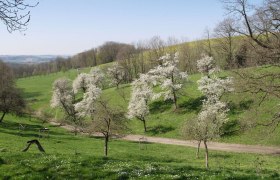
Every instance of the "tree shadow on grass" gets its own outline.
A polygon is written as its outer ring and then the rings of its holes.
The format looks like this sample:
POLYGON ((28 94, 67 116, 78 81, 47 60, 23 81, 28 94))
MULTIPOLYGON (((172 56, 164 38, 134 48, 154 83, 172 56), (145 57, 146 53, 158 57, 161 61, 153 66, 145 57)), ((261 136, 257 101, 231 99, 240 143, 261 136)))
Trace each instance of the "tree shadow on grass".
POLYGON ((179 107, 182 109, 181 113, 185 113, 192 112, 198 113, 201 110, 202 106, 202 101, 206 98, 203 96, 196 98, 191 98, 187 101, 179 105, 179 107))
POLYGON ((34 133, 20 132, 10 131, 6 131, 0 130, 1 134, 2 133, 18 136, 23 137, 27 137, 38 138, 39 136, 39 134, 38 133, 34 133))
POLYGON ((157 126, 152 127, 148 128, 148 133, 152 135, 164 134, 171 131, 175 130, 175 128, 170 126, 157 125, 157 126))
POLYGON ((224 124, 223 128, 222 126, 224 134, 221 136, 225 137, 227 136, 238 135, 240 132, 240 122, 236 119, 234 120, 229 121, 225 124, 224 124))
POLYGON ((0 165, 6 164, 6 161, 0 157, 0 165))
POLYGON ((253 100, 243 100, 238 103, 238 104, 231 102, 228 103, 229 109, 230 109, 229 114, 232 115, 236 115, 241 113, 244 112, 244 111, 249 109, 254 102, 253 100))
POLYGON ((104 140, 104 137, 100 136, 89 135, 88 137, 92 139, 103 140, 104 140))
POLYGON ((35 98, 39 96, 43 93, 37 92, 29 92, 23 91, 22 96, 23 94, 23 97, 32 101, 33 100, 38 100, 35 98))
POLYGON ((2 128, 6 130, 8 129, 9 130, 19 130, 19 128, 20 126, 25 127, 25 130, 30 130, 43 128, 43 126, 39 125, 28 124, 24 123, 12 122, 7 120, 6 122, 5 120, 1 123, 0 124, 0 129, 2 128))
MULTIPOLYGON (((43 128, 45 128, 45 126, 39 125, 30 124, 13 122, 5 121, 0 124, 0 132, 4 133, 18 136, 23 137, 39 137, 39 130, 43 128)), ((49 135, 56 135, 63 136, 61 135, 67 136, 67 134, 54 131, 50 127, 49 135)))
POLYGON ((130 143, 141 145, 142 143, 142 145, 151 144, 156 144, 152 142, 143 141, 139 142, 139 140, 137 141, 131 141, 130 143))
POLYGON ((213 158, 220 158, 227 159, 233 157, 231 155, 225 154, 210 154, 210 157, 213 158))
POLYGON ((157 113, 161 113, 171 108, 172 108, 173 104, 172 100, 168 100, 164 101, 158 101, 151 103, 150 108, 150 113, 153 114, 157 113))

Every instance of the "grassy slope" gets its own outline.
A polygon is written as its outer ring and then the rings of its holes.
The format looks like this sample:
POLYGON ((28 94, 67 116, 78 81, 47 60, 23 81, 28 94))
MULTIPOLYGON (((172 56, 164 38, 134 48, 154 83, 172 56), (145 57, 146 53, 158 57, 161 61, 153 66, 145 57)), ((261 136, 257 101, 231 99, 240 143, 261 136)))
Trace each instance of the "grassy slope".
MULTIPOLYGON (((184 95, 179 98, 179 104, 181 108, 178 111, 174 112, 172 103, 160 100, 150 104, 150 111, 151 113, 148 117, 148 135, 175 138, 181 138, 181 128, 184 122, 189 119, 194 118, 199 111, 201 106, 201 100, 202 98, 200 93, 197 89, 196 81, 201 77, 197 74, 191 76, 186 84, 183 92, 181 93, 184 95)), ((50 109, 49 104, 51 96, 51 87, 54 80, 60 77, 67 77, 73 79, 78 73, 74 70, 43 76, 36 76, 17 80, 17 85, 24 90, 24 95, 31 103, 32 108, 37 109, 42 109, 54 116, 54 111, 50 109)), ((219 140, 221 141, 227 142, 251 144, 274 145, 280 145, 280 126, 273 132, 268 134, 265 128, 255 128, 242 133, 228 135, 219 140)), ((225 99, 232 102, 230 104, 232 108, 229 116, 234 128, 236 120, 243 118, 243 121, 249 117, 250 112, 243 107, 245 106, 250 109, 250 102, 255 99, 248 94, 232 94, 225 99)), ((111 88, 104 90, 103 96, 110 100, 110 102, 121 106, 126 109, 130 94, 130 89, 129 85, 124 85, 118 90, 115 88, 111 88), (119 94, 125 94, 126 96, 125 101, 119 94)), ((139 134, 143 134, 143 126, 141 122, 133 119, 130 123, 132 133, 139 134)), ((276 100, 271 100, 266 103, 265 108, 271 108, 278 103, 276 100)), ((84 71, 89 71, 89 69, 85 69, 84 71)))
POLYGON ((151 179, 187 179, 185 178, 198 179, 213 178, 226 179, 230 178, 239 179, 264 179, 280 178, 279 170, 280 159, 272 156, 249 154, 229 153, 210 151, 210 170, 204 168, 204 158, 195 159, 195 149, 171 145, 147 144, 140 147, 138 143, 113 140, 110 142, 109 155, 108 159, 103 157, 103 140, 86 136, 75 136, 67 132, 63 129, 46 124, 43 124, 35 119, 19 118, 8 115, 0 128, 0 179, 7 179, 11 178, 16 179, 86 179, 126 179, 130 178, 151 179), (41 138, 40 141, 46 151, 46 154, 39 153, 33 145, 27 153, 19 152, 26 146, 25 142, 31 139, 38 138, 38 128, 46 127, 50 128, 50 134, 49 138, 41 138), (27 128, 23 131, 18 130, 19 123, 24 124, 27 128))

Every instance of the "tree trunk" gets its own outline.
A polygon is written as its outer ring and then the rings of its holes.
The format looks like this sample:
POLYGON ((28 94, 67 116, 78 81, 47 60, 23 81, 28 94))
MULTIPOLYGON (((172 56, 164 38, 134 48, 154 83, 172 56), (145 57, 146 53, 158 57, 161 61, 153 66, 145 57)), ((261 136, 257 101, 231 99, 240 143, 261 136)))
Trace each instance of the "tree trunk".
POLYGON ((198 159, 199 158, 199 154, 201 142, 201 140, 199 140, 196 154, 196 158, 198 159))
POLYGON ((207 141, 206 140, 202 141, 204 142, 205 150, 205 162, 206 168, 209 168, 208 159, 208 152, 207 141))
POLYGON ((175 110, 179 109, 178 108, 177 101, 177 97, 175 92, 173 92, 173 94, 174 98, 173 96, 174 100, 175 110))
MULTIPOLYGON (((176 111, 178 107, 177 102, 177 98, 176 93, 174 89, 172 89, 173 99, 175 107, 175 109, 176 111)), ((172 73, 171 81, 172 79, 172 84, 176 83, 175 82, 173 74, 172 73)))
POLYGON ((75 124, 74 133, 76 137, 77 134, 77 126, 75 124))
POLYGON ((146 124, 146 120, 144 119, 142 120, 144 128, 144 132, 147 132, 146 124))
POLYGON ((104 139, 105 138, 104 150, 104 154, 107 158, 108 152, 108 145, 109 137, 110 136, 106 135, 105 135, 104 139))
POLYGON ((87 92, 86 91, 86 88, 84 87, 82 87, 83 93, 87 92))
POLYGON ((4 112, 1 117, 0 122, 1 124, 6 114, 6 112, 4 112))

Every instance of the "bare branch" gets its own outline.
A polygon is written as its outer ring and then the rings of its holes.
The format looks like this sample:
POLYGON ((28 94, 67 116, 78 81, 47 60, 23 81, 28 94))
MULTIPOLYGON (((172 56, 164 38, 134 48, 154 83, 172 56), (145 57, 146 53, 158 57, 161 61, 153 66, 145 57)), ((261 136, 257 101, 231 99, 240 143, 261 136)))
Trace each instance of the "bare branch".
POLYGON ((8 31, 9 32, 18 31, 22 32, 26 30, 31 17, 30 11, 28 9, 35 7, 40 3, 38 2, 34 3, 33 5, 26 3, 26 0, 1 0, 0 3, 0 19, 6 27, 8 31))

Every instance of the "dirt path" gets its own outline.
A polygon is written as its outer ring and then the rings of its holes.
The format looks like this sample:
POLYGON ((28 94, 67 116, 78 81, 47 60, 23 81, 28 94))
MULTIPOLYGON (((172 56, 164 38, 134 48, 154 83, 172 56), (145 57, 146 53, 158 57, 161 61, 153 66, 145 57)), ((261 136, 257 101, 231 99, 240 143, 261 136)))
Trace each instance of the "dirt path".
MULTIPOLYGON (((280 147, 272 147, 268 146, 252 145, 234 144, 224 143, 212 142, 208 142, 208 148, 212 150, 224 151, 231 152, 254 153, 261 154, 266 154, 279 155, 280 157, 280 147)), ((140 138, 144 138, 145 141, 151 143, 155 143, 166 144, 183 146, 192 147, 197 147, 197 141, 182 140, 167 138, 156 137, 152 137, 140 135, 127 135, 127 136, 120 138, 127 141, 134 141, 138 142, 140 138)), ((70 131, 74 131, 74 127, 70 125, 61 125, 60 127, 64 128, 70 131)), ((58 126, 59 124, 55 122, 50 122, 50 124, 58 126)), ((96 136, 101 136, 100 134, 96 134, 96 136)), ((202 144, 201 146, 203 148, 204 148, 202 144)))
MULTIPOLYGON (((208 148, 212 150, 224 151, 231 152, 254 153, 263 154, 269 154, 280 155, 280 148, 278 147, 272 147, 255 145, 251 145, 233 144, 224 143, 212 142, 208 142, 208 148)), ((192 147, 197 147, 197 141, 191 141, 174 139, 157 137, 152 137, 137 135, 128 135, 122 138, 122 139, 130 141, 139 141, 139 138, 143 138, 142 137, 146 138, 147 142, 165 144, 176 145, 192 147)), ((200 146, 203 148, 203 145, 200 146)))

